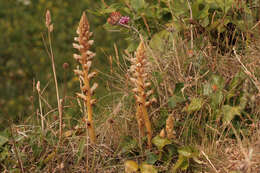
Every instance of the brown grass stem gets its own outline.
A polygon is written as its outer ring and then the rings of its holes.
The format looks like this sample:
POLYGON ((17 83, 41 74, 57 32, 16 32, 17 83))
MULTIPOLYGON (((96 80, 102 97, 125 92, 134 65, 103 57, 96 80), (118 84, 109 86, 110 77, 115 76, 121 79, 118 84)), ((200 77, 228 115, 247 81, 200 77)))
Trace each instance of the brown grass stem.
POLYGON ((59 119, 60 123, 59 124, 59 137, 61 140, 62 136, 62 109, 60 101, 59 91, 57 79, 56 70, 55 66, 54 55, 52 45, 51 37, 51 33, 53 30, 53 24, 51 24, 51 17, 50 12, 51 11, 47 10, 46 15, 46 26, 48 29, 48 39, 50 54, 49 54, 51 58, 52 68, 54 80, 55 83, 56 95, 58 107, 59 119))

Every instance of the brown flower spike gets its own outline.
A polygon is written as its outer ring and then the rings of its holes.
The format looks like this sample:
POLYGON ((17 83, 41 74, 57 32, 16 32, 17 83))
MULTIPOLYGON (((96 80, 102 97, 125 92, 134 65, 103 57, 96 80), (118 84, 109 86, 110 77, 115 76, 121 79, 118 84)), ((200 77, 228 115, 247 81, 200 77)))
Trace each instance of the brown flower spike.
POLYGON ((132 64, 130 68, 130 72, 132 73, 132 77, 130 79, 136 87, 132 90, 135 94, 137 108, 136 117, 138 122, 139 130, 141 133, 143 130, 143 122, 144 124, 146 129, 148 141, 148 147, 151 148, 152 144, 151 145, 152 134, 152 130, 150 120, 148 114, 147 108, 151 103, 156 101, 154 98, 149 100, 149 102, 147 98, 154 92, 151 90, 147 91, 147 88, 150 87, 151 83, 147 81, 148 77, 147 68, 148 62, 147 64, 147 59, 145 53, 145 45, 143 41, 144 40, 142 40, 137 49, 136 53, 135 58, 131 59, 132 64))
POLYGON ((89 39, 92 35, 92 32, 89 31, 89 25, 85 12, 82 15, 77 31, 78 37, 75 37, 75 41, 78 43, 73 43, 73 47, 79 51, 81 55, 75 54, 74 55, 74 59, 76 59, 81 65, 81 69, 76 69, 75 68, 74 73, 79 76, 79 81, 80 79, 82 84, 81 89, 82 93, 77 93, 78 97, 84 100, 86 106, 85 115, 86 123, 86 127, 89 132, 91 143, 95 143, 96 139, 94 126, 93 119, 93 111, 92 107, 96 100, 91 98, 94 92, 94 90, 98 87, 98 83, 94 83, 93 86, 90 86, 90 82, 92 78, 96 75, 96 72, 91 72, 90 70, 92 62, 92 60, 95 55, 95 53, 94 53, 89 50, 92 45, 94 41, 89 39))

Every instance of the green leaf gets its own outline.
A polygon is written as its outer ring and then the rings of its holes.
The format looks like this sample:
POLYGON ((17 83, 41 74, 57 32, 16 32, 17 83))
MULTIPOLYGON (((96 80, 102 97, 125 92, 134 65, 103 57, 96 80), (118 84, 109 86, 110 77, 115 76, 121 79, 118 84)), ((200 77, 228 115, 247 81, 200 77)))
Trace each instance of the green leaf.
POLYGON ((186 170, 189 166, 189 163, 188 158, 182 155, 179 155, 179 156, 177 161, 171 169, 171 173, 175 173, 179 170, 178 169, 186 170))
POLYGON ((150 165, 146 163, 142 163, 140 166, 141 173, 158 173, 158 172, 154 167, 153 165, 150 165))
POLYGON ((133 137, 129 136, 124 136, 123 139, 122 143, 120 143, 121 152, 124 153, 128 153, 132 151, 132 150, 138 146, 137 143, 137 142, 133 137))
POLYGON ((169 145, 167 144, 171 144, 171 141, 166 138, 162 138, 158 135, 156 136, 152 139, 152 143, 160 150, 162 150, 164 146, 169 145))
POLYGON ((145 0, 131 0, 131 6, 132 6, 134 10, 138 11, 138 10, 146 8, 145 7, 145 0))
POLYGON ((222 108, 223 118, 223 122, 227 124, 231 122, 230 121, 236 116, 234 115, 240 115, 240 109, 239 107, 235 107, 228 105, 224 105, 222 108))
POLYGON ((217 91, 211 95, 211 101, 214 106, 217 106, 221 104, 224 98, 223 92, 220 90, 217 91))
POLYGON ((167 145, 163 148, 162 161, 169 162, 171 161, 173 156, 178 154, 177 150, 177 146, 173 144, 168 144, 170 145, 167 145))
POLYGON ((207 17, 205 17, 200 24, 201 24, 202 27, 207 27, 209 24, 209 18, 207 17))
POLYGON ((188 107, 187 110, 188 113, 193 113, 191 112, 199 111, 201 108, 203 104, 203 99, 201 98, 193 98, 192 97, 191 102, 188 107))
POLYGON ((127 160, 127 162, 126 160, 124 164, 125 168, 125 173, 136 173, 137 172, 139 167, 137 163, 136 162, 131 160, 127 160))
POLYGON ((188 11, 189 13, 189 9, 188 4, 186 0, 173 0, 172 3, 173 3, 172 6, 174 12, 174 16, 175 15, 178 17, 182 16, 180 15, 184 15, 188 16, 189 15, 188 11))
POLYGON ((170 36, 171 33, 169 31, 165 30, 159 32, 155 34, 154 34, 149 43, 149 44, 151 47, 151 48, 159 51, 163 51, 165 47, 166 43, 169 40, 170 36))
POLYGON ((184 156, 188 158, 198 157, 199 156, 199 152, 193 147, 189 146, 185 146, 180 148, 179 147, 178 152, 179 154, 184 156))
POLYGON ((134 52, 137 48, 139 44, 140 43, 136 41, 132 41, 128 44, 127 51, 130 52, 134 52))
POLYGON ((207 4, 202 0, 197 0, 193 2, 192 7, 192 14, 194 19, 198 20, 208 17, 209 13, 208 15, 209 5, 207 4))
POLYGON ((153 165, 159 158, 159 156, 157 154, 153 153, 149 153, 148 155, 147 153, 146 163, 153 165))
POLYGON ((9 141, 7 137, 0 135, 0 147, 7 143, 9 141))
POLYGON ((175 96, 170 97, 168 101, 168 105, 171 109, 175 108, 178 103, 181 103, 185 101, 185 100, 186 99, 181 96, 173 95, 175 96))

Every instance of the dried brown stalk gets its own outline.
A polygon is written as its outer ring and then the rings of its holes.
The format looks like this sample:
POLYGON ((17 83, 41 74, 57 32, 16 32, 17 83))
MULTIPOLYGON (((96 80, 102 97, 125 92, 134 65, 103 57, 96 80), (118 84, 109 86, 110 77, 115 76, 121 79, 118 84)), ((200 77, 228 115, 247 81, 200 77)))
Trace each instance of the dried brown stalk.
POLYGON ((134 83, 135 87, 133 91, 135 94, 136 101, 137 105, 136 112, 136 116, 138 124, 139 130, 142 134, 143 128, 143 122, 145 126, 147 134, 148 142, 148 147, 151 148, 152 144, 151 145, 152 133, 152 129, 150 120, 148 114, 147 107, 156 99, 152 99, 148 101, 147 102, 147 98, 154 92, 151 90, 147 91, 147 88, 152 84, 149 82, 147 82, 148 74, 146 69, 147 65, 148 65, 147 60, 145 53, 145 45, 143 41, 144 40, 142 40, 137 49, 135 58, 131 59, 132 64, 130 68, 130 72, 132 73, 132 77, 129 79, 134 83))
POLYGON ((75 68, 74 73, 79 76, 79 80, 81 80, 82 84, 81 89, 82 93, 77 93, 78 97, 84 100, 86 106, 85 115, 86 123, 86 127, 89 132, 90 138, 91 143, 94 144, 96 141, 95 130, 93 120, 93 105, 96 101, 92 97, 94 90, 98 87, 98 83, 94 83, 92 87, 90 84, 91 79, 96 75, 96 72, 90 72, 93 56, 94 58, 95 54, 89 50, 94 41, 89 39, 92 35, 92 32, 89 31, 89 25, 85 12, 82 15, 77 31, 78 37, 75 37, 75 41, 79 43, 73 43, 73 47, 79 51, 81 55, 74 54, 74 58, 81 64, 81 71, 80 69, 76 69, 75 68))
POLYGON ((45 22, 46 26, 48 29, 48 36, 49 48, 50 52, 48 53, 51 58, 52 63, 52 67, 54 79, 56 92, 57 104, 58 104, 59 122, 59 138, 61 141, 62 135, 62 107, 60 101, 59 90, 58 85, 56 72, 55 65, 54 56, 52 46, 51 36, 51 32, 53 32, 53 25, 51 19, 51 14, 49 10, 47 10, 45 17, 45 22))

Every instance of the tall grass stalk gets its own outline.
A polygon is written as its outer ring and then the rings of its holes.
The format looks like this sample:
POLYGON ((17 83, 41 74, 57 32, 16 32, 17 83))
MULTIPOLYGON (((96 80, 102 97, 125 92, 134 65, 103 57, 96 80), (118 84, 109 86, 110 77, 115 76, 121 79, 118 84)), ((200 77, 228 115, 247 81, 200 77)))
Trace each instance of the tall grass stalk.
POLYGON ((59 137, 61 140, 62 136, 62 108, 59 94, 59 90, 58 85, 56 72, 54 58, 53 50, 52 48, 51 33, 53 30, 53 24, 51 24, 51 15, 49 10, 47 10, 46 15, 46 26, 48 29, 48 34, 49 50, 50 50, 49 55, 51 57, 52 67, 53 74, 55 85, 57 101, 58 105, 59 121, 59 137))

